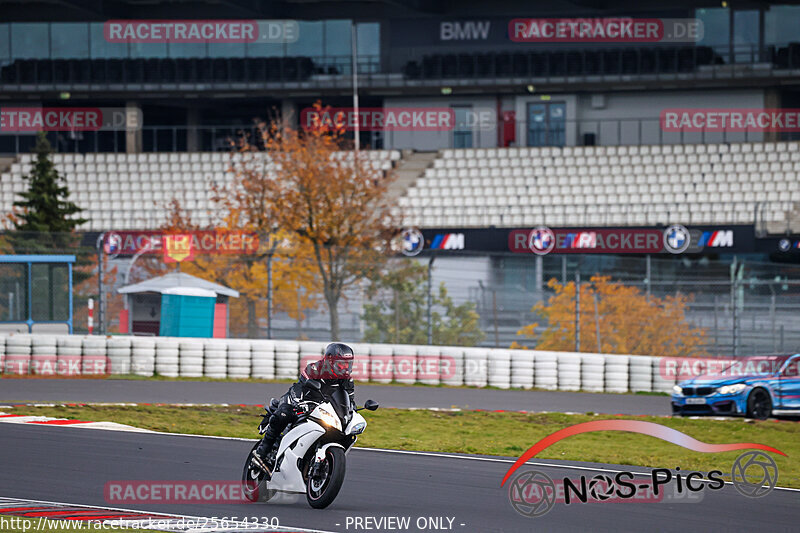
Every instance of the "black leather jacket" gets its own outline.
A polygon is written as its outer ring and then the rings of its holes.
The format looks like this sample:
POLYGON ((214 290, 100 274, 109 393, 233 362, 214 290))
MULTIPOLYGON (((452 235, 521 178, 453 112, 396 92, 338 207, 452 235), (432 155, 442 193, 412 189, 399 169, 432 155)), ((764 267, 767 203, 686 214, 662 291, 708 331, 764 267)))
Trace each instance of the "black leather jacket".
POLYGON ((336 389, 342 387, 350 398, 351 404, 355 405, 354 394, 354 382, 352 378, 342 379, 331 379, 320 375, 319 366, 319 362, 315 362, 307 365, 305 370, 301 374, 299 382, 293 385, 293 391, 295 396, 299 399, 320 403, 328 400, 336 389), (319 391, 309 385, 310 380, 319 382, 321 386, 319 391))

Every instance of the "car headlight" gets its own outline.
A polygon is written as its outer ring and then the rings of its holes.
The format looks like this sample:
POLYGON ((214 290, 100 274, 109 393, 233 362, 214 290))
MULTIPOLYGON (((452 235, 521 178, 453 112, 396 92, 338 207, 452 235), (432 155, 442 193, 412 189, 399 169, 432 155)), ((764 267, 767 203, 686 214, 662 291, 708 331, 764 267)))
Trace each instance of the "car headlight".
POLYGON ((353 426, 353 427, 350 433, 350 434, 355 435, 362 433, 365 429, 366 425, 364 422, 360 422, 353 426))
POLYGON ((673 394, 680 395, 684 394, 683 393, 682 387, 678 385, 674 385, 672 391, 673 389, 673 394))
POLYGON ((723 386, 718 389, 718 393, 722 395, 733 394, 740 392, 745 389, 747 385, 743 383, 734 384, 723 386))
POLYGON ((332 413, 327 410, 322 408, 318 408, 319 414, 319 420, 326 425, 332 427, 341 431, 342 427, 339 418, 332 413))

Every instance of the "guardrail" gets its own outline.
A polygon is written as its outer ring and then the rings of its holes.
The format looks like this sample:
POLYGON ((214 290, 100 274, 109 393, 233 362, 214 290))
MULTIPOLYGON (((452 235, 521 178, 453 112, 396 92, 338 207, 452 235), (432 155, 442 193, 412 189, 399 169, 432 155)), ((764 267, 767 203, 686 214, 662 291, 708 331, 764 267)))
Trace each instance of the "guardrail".
MULTIPOLYGON (((181 377, 296 379, 305 365, 320 358, 327 343, 305 341, 192 338, 23 334, 0 334, 0 371, 8 375, 77 376, 127 375, 181 377)), ((351 343, 356 356, 353 372, 354 380, 371 382, 485 387, 604 392, 670 392, 677 379, 666 372, 663 357, 462 347, 351 343)))

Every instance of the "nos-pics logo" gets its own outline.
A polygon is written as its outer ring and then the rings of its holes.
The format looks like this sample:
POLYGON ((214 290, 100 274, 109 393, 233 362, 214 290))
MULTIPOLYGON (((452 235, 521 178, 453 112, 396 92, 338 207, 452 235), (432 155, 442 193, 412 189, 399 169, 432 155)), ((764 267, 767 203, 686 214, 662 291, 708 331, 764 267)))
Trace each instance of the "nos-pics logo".
POLYGON ((712 470, 707 472, 672 470, 664 468, 651 469, 648 480, 635 480, 636 474, 626 471, 597 475, 588 479, 585 475, 577 479, 565 478, 557 482, 541 471, 531 470, 516 471, 539 452, 569 436, 596 431, 624 431, 652 436, 697 452, 716 453, 738 450, 748 450, 736 459, 730 471, 731 483, 742 496, 760 498, 767 495, 777 486, 778 468, 773 458, 765 452, 770 452, 785 456, 782 451, 763 444, 753 443, 709 444, 695 439, 677 430, 652 422, 625 420, 601 420, 579 424, 562 429, 542 439, 523 454, 507 472, 501 484, 510 482, 507 491, 510 504, 515 511, 527 517, 537 517, 548 513, 557 503, 618 502, 654 502, 667 501, 672 503, 684 495, 702 494, 704 490, 721 490, 725 484, 722 470, 712 470), (665 494, 668 488, 672 493, 665 494))

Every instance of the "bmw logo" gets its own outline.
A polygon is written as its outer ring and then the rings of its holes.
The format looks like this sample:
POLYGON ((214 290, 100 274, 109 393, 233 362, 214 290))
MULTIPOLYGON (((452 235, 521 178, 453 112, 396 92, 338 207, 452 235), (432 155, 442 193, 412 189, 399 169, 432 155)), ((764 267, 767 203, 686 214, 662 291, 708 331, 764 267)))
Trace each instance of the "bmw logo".
POLYGON ((408 228, 403 230, 400 236, 400 250, 403 255, 410 257, 418 255, 424 249, 424 238, 421 232, 415 228, 408 228))
POLYGON ((778 244, 779 250, 785 252, 789 250, 791 246, 791 242, 787 239, 781 239, 778 244))
POLYGON ((671 225, 664 232, 664 236, 663 241, 665 249, 669 252, 675 254, 683 253, 691 244, 691 238, 688 230, 683 225, 671 225))
POLYGON ((529 233, 528 241, 529 249, 534 253, 540 255, 545 255, 552 251, 555 246, 555 237, 553 233, 549 228, 542 226, 535 228, 529 233))

